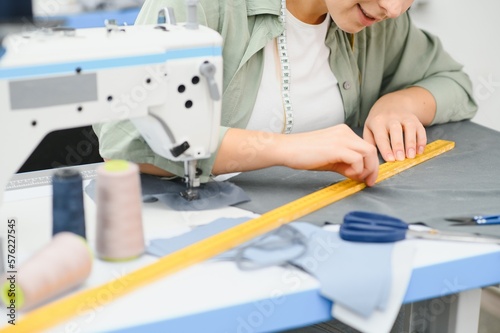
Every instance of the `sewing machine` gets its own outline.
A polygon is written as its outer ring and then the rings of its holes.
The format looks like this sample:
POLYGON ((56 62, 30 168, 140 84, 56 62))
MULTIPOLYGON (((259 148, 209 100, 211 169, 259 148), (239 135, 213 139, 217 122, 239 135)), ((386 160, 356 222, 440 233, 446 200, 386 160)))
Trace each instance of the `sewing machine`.
MULTIPOLYGON (((196 166, 198 160, 210 157, 217 147, 220 119, 220 93, 222 86, 222 37, 216 32, 197 23, 197 0, 187 0, 188 19, 186 23, 176 23, 174 12, 167 8, 158 13, 158 24, 139 26, 118 26, 112 21, 106 22, 106 27, 89 29, 53 28, 37 29, 33 31, 12 33, 12 25, 0 25, 0 42, 3 36, 3 52, 0 48, 0 155, 2 160, 0 171, 0 203, 6 184, 13 175, 45 136, 51 131, 111 121, 130 119, 153 150, 158 154, 170 160, 184 162, 186 190, 183 196, 189 200, 196 199, 199 183, 196 166)), ((22 24, 15 25, 16 30, 25 31, 29 21, 22 17, 22 24)))

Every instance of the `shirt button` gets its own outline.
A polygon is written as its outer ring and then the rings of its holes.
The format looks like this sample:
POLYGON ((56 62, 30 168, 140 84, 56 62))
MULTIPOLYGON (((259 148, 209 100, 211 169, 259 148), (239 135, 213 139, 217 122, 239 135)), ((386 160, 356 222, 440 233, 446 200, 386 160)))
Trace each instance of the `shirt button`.
POLYGON ((343 88, 346 90, 349 90, 351 87, 351 85, 349 81, 345 81, 343 84, 343 88))

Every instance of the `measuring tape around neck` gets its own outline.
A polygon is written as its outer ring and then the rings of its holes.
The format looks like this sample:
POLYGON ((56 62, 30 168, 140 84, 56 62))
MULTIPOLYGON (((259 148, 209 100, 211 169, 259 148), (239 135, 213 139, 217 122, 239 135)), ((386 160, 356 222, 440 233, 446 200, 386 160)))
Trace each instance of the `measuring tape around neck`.
MULTIPOLYGON (((28 313, 17 322, 16 326, 10 326, 0 331, 1 332, 37 332, 47 329, 78 315, 84 314, 85 309, 91 311, 90 307, 86 309, 81 307, 90 299, 96 299, 100 293, 110 290, 114 290, 113 297, 106 298, 106 302, 111 302, 126 294, 194 264, 204 261, 281 226, 358 192, 364 189, 367 185, 351 180, 344 180, 284 205, 246 222, 198 242, 162 258, 151 264, 130 273, 121 278, 114 280, 102 285, 78 292, 28 313), (117 290, 114 286, 124 278, 127 282, 121 289, 117 290)), ((380 182, 454 148, 454 142, 441 140, 437 140, 427 145, 424 153, 412 159, 385 163, 380 166, 379 173, 376 183, 380 182)), ((101 302, 105 301, 100 297, 101 302)))
POLYGON ((291 74, 287 43, 286 22, 286 0, 281 0, 280 19, 284 26, 284 31, 277 37, 277 44, 280 62, 281 76, 281 95, 284 112, 284 124, 283 133, 290 134, 293 128, 294 119, 293 118, 293 109, 290 96, 291 74))

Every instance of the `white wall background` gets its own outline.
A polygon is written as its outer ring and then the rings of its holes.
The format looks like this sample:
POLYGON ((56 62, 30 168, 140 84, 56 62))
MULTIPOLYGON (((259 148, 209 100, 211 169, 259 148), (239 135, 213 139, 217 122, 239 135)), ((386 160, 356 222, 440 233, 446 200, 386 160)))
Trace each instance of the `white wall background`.
POLYGON ((33 9, 35 16, 43 17, 60 15, 77 14, 86 11, 92 11, 101 9, 110 10, 115 10, 128 7, 141 6, 145 0, 32 0, 33 5, 33 9))
POLYGON ((479 106, 479 110, 473 121, 483 125, 500 131, 500 0, 423 0, 415 2, 410 11, 412 18, 417 26, 439 36, 446 50, 458 61, 465 65, 464 69, 469 75, 474 85, 474 94, 479 106))

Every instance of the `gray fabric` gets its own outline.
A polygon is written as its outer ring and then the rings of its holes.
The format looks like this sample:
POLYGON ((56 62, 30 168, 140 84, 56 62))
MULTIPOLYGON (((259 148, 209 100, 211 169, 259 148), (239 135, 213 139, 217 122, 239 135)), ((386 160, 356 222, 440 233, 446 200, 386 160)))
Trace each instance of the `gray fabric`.
MULTIPOLYGON (((144 203, 158 201, 175 210, 182 211, 195 211, 221 208, 229 206, 249 200, 248 195, 239 187, 229 182, 220 182, 214 181, 201 184, 199 191, 200 199, 189 201, 181 197, 180 193, 186 189, 184 182, 179 178, 172 180, 168 180, 149 175, 141 174, 141 184, 142 196, 144 203)), ((94 179, 85 187, 85 192, 91 199, 95 201, 95 197, 96 185, 94 179)))
MULTIPOLYGON (((429 143, 438 139, 454 141, 456 145, 454 149, 351 196, 299 219, 321 225, 326 221, 333 223, 341 223, 344 215, 353 210, 372 211, 397 217, 409 223, 421 221, 432 227, 443 230, 466 231, 496 236, 500 236, 500 225, 484 226, 451 226, 452 222, 445 221, 444 217, 483 214, 495 214, 500 212, 500 133, 468 121, 433 126, 427 129, 429 143)), ((243 188, 252 200, 236 206, 258 213, 266 212, 343 179, 339 174, 327 172, 300 171, 278 167, 243 173, 232 179, 235 184, 243 188)))

